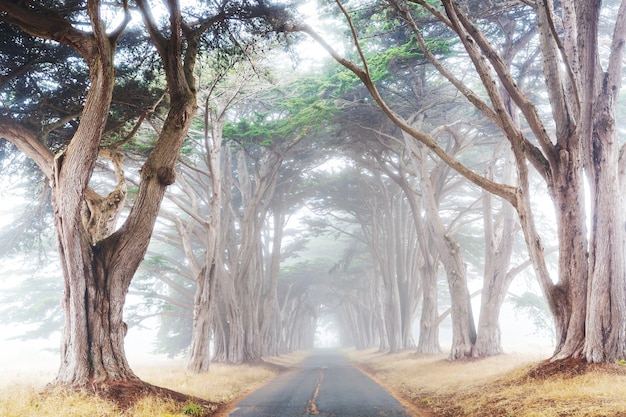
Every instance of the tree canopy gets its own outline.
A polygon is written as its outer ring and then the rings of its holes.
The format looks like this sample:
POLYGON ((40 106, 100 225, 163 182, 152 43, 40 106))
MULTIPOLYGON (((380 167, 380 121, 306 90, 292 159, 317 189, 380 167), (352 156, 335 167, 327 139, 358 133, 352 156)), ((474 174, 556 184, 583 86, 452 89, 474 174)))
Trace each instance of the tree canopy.
POLYGON ((56 315, 49 323, 65 322, 58 383, 75 386, 116 381, 140 383, 123 355, 126 329, 150 317, 160 317, 160 350, 172 355, 186 353, 191 371, 206 372, 212 360, 239 363, 313 345, 317 324, 333 316, 344 342, 393 352, 408 348, 429 354, 441 351, 439 327, 450 318, 451 360, 502 354, 500 315, 508 298, 544 326, 546 305, 554 321, 555 350, 552 360, 571 359, 600 362, 624 359, 626 326, 623 209, 624 138, 620 125, 626 3, 436 1, 321 2, 319 20, 333 22, 336 32, 320 34, 290 6, 262 1, 197 2, 192 7, 168 0, 162 9, 149 0, 29 2, 0 1, 0 128, 3 180, 24 183, 41 193, 37 222, 23 221, 21 238, 9 240, 18 251, 32 250, 46 227, 55 237, 64 282, 47 281, 41 294, 25 289, 47 315, 59 309, 47 301, 61 286, 64 321, 56 315), (316 70, 304 71, 294 56, 303 34, 312 38, 334 59, 316 70), (515 279, 532 276, 542 296, 528 292, 508 296, 515 279), (144 298, 143 305, 124 308, 127 293, 144 298))

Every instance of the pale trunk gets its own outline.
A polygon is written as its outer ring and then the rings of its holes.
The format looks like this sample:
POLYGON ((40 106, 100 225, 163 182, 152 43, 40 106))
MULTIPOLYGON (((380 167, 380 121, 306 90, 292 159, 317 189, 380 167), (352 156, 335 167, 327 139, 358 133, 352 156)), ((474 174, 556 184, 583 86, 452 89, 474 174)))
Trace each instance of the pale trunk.
MULTIPOLYGON (((504 200, 498 217, 495 222, 492 215, 493 205, 493 195, 484 191, 483 196, 484 229, 486 253, 483 286, 481 293, 481 306, 476 343, 472 351, 472 357, 494 356, 503 353, 499 321, 500 311, 513 276, 507 273, 513 250, 515 227, 515 212, 512 206, 504 200)), ((512 178, 512 169, 511 152, 507 151, 503 176, 503 182, 508 183, 512 178)), ((493 164, 489 168, 488 178, 493 178, 493 164)))
POLYGON ((620 188, 619 167, 619 147, 615 123, 614 105, 610 105, 610 92, 605 92, 599 100, 603 105, 597 107, 603 110, 596 121, 593 149, 594 186, 595 194, 592 198, 593 215, 591 223, 591 240, 586 329, 587 330, 584 349, 585 358, 590 362, 609 362, 625 358, 626 334, 626 286, 625 251, 624 203, 620 188))
POLYGON ((428 261, 422 268, 422 288, 423 286, 422 309, 420 319, 420 331, 417 349, 417 353, 428 354, 437 354, 441 352, 441 348, 439 342, 439 330, 437 294, 437 268, 428 261))
MULTIPOLYGON (((217 285, 218 276, 217 271, 223 270, 222 261, 222 240, 220 234, 224 230, 221 226, 222 194, 222 171, 220 162, 221 156, 222 134, 222 120, 214 120, 211 124, 211 135, 208 134, 209 117, 210 111, 207 99, 207 104, 205 108, 205 140, 207 156, 206 158, 210 184, 209 191, 209 218, 204 224, 206 249, 203 268, 196 278, 196 291, 194 299, 194 315, 191 342, 187 359, 187 369, 193 372, 203 372, 208 371, 212 357, 211 344, 214 305, 214 295, 217 285)), ((194 253, 189 253, 187 257, 192 257, 194 253)))
POLYGON ((466 269, 460 253, 460 247, 456 241, 446 233, 440 218, 432 182, 426 170, 426 164, 420 164, 420 181, 423 191, 424 208, 428 219, 428 226, 435 246, 439 254, 441 262, 446 273, 451 300, 452 335, 452 344, 449 358, 453 360, 463 358, 471 355, 471 350, 476 339, 476 333, 468 288, 466 280, 466 269))
POLYGON ((278 278, 280 271, 281 251, 283 231, 285 223, 282 211, 282 205, 279 201, 274 208, 274 228, 272 250, 269 271, 269 283, 264 296, 263 305, 263 314, 261 330, 263 355, 275 356, 280 353, 280 333, 281 319, 277 293, 278 285, 278 278))
POLYGON ((378 348, 379 352, 386 352, 390 349, 387 327, 385 317, 385 312, 383 294, 384 290, 383 285, 383 279, 380 273, 376 272, 372 272, 369 274, 373 275, 373 279, 375 283, 375 304, 376 314, 378 321, 378 332, 379 330, 378 338, 379 344, 378 348))
POLYGON ((235 293, 234 285, 231 277, 224 271, 218 279, 216 291, 217 308, 219 309, 219 313, 214 317, 215 325, 220 330, 215 332, 215 353, 214 360, 218 362, 225 362, 237 364, 243 362, 245 358, 244 353, 244 331, 241 317, 241 313, 235 293))
POLYGON ((192 338, 189 350, 187 362, 187 369, 193 372, 205 372, 209 370, 211 359, 211 355, 210 344, 212 332, 212 319, 211 314, 212 302, 215 286, 215 265, 212 265, 210 270, 203 269, 200 273, 196 281, 196 288, 194 300, 194 311, 192 333, 192 338))
POLYGON ((585 221, 582 163, 580 152, 574 152, 563 149, 559 152, 561 170, 556 175, 553 186, 557 219, 559 247, 559 274, 561 278, 560 283, 551 291, 553 296, 548 301, 555 318, 555 326, 557 339, 556 347, 553 359, 561 359, 581 356, 584 348, 588 277, 587 262, 588 257, 585 221))
MULTIPOLYGON (((422 207, 416 193, 407 180, 403 170, 401 170, 397 181, 407 198, 410 208, 415 229, 417 233, 418 245, 418 253, 413 255, 421 258, 421 268, 420 266, 422 306, 420 317, 420 329, 417 349, 417 353, 430 354, 440 353, 439 336, 438 304, 437 299, 438 292, 437 287, 437 269, 438 259, 437 255, 433 255, 431 250, 433 243, 430 239, 430 231, 425 227, 422 217, 422 207)), ((411 328, 414 320, 409 320, 411 328)), ((419 164, 413 163, 415 167, 419 168, 419 164)), ((413 285, 417 285, 415 276, 413 285)))

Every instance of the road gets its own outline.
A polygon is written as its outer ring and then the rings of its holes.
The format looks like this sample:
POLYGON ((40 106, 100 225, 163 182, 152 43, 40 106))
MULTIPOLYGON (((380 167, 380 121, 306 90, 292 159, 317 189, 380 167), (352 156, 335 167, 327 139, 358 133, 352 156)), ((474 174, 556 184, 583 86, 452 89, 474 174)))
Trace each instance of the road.
POLYGON ((305 416, 336 417, 411 417, 399 401, 394 398, 382 387, 356 368, 344 357, 334 350, 320 350, 286 373, 281 375, 260 389, 254 392, 239 402, 228 416, 233 417, 301 417, 305 416))

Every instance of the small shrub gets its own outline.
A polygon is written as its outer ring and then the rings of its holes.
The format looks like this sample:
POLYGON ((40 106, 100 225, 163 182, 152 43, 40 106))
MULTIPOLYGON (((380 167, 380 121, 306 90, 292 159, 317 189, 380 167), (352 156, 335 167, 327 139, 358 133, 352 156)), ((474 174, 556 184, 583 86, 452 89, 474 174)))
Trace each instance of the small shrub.
POLYGON ((194 417, 198 417, 202 416, 203 412, 203 411, 202 407, 192 402, 189 402, 185 407, 183 411, 183 414, 194 417))

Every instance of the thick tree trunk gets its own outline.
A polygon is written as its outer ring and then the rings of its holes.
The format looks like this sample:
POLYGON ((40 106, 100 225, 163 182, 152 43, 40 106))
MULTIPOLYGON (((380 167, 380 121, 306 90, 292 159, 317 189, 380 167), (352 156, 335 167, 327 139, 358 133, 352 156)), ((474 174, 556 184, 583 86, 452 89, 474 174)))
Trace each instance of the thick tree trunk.
POLYGON ((282 161, 280 155, 270 150, 264 150, 263 154, 260 159, 253 161, 253 174, 250 173, 249 164, 245 150, 241 149, 237 153, 237 177, 234 183, 240 195, 241 199, 239 207, 233 207, 233 212, 238 213, 238 231, 232 235, 238 238, 237 245, 231 245, 232 250, 229 271, 235 281, 236 294, 240 309, 244 343, 243 352, 243 360, 248 361, 258 359, 262 354, 260 324, 259 318, 260 308, 261 287, 264 276, 267 272, 263 267, 261 234, 264 221, 276 188, 279 170, 282 161))
POLYGON ((557 215, 557 220, 559 247, 559 274, 562 278, 557 286, 550 288, 552 297, 547 300, 555 317, 556 341, 556 347, 553 359, 577 358, 582 357, 585 337, 585 326, 587 306, 588 263, 586 219, 585 221, 582 161, 579 151, 573 150, 568 151, 564 149, 559 153, 561 169, 556 176, 552 187, 555 195, 555 208, 557 215))
POLYGON ((481 357, 494 356, 502 354, 503 350, 501 338, 501 332, 499 324, 499 316, 501 307, 504 300, 504 292, 495 293, 494 291, 483 291, 484 295, 481 301, 480 319, 477 331, 477 336, 476 343, 472 349, 472 357, 478 358, 481 357))
MULTIPOLYGON (((416 192, 407 179, 405 170, 401 168, 398 176, 391 175, 392 179, 398 183, 407 199, 413 220, 413 226, 417 234, 418 250, 412 255, 420 261, 415 260, 415 268, 419 266, 421 281, 420 289, 422 300, 422 307, 420 317, 420 329, 417 347, 417 353, 428 354, 436 354, 442 352, 439 343, 439 326, 437 276, 438 272, 439 256, 432 240, 430 229, 425 226, 422 214, 422 206, 416 192)), ((410 286, 418 286, 418 280, 413 276, 410 286)), ((413 160, 413 166, 419 170, 419 164, 413 160)), ((405 137, 406 146, 412 148, 408 143, 409 138, 405 137)), ((408 321, 412 330, 413 319, 408 321)), ((413 302, 417 303, 419 297, 415 296, 413 302)), ((417 275, 416 270, 412 275, 417 275)))
MULTIPOLYGON (((71 278, 66 280, 66 286, 63 301, 65 320, 61 351, 61 365, 55 382, 66 385, 80 386, 125 380, 139 380, 132 371, 126 359, 124 348, 124 338, 128 329, 122 319, 124 302, 130 281, 127 277, 122 279, 108 268, 110 261, 108 252, 95 249, 93 254, 89 254, 90 248, 86 244, 84 250, 87 258, 77 258, 64 249, 61 253, 65 259, 73 259, 72 266, 64 272, 71 278)), ((60 248, 67 247, 61 241, 60 248)))
POLYGON ((401 293, 401 283, 416 279, 413 268, 407 268, 407 250, 415 245, 410 239, 415 237, 410 230, 414 229, 412 224, 409 231, 406 221, 411 222, 407 213, 407 209, 402 190, 394 184, 387 184, 378 176, 376 183, 378 194, 378 199, 364 202, 370 210, 366 223, 361 226, 372 252, 376 267, 374 272, 381 275, 381 294, 383 301, 384 334, 387 340, 384 344, 390 352, 398 352, 406 348, 405 342, 412 342, 412 334, 406 330, 412 324, 410 315, 413 307, 408 304, 414 301, 407 299, 413 294, 406 294, 404 299, 401 293))
POLYGON ((476 333, 470 299, 470 295, 467 286, 465 266, 459 254, 460 246, 450 238, 445 238, 445 244, 449 253, 442 253, 442 262, 446 271, 451 300, 452 334, 452 344, 449 357, 451 360, 460 359, 471 355, 472 348, 476 340, 476 333))
POLYGON ((241 310, 243 326, 244 346, 244 362, 254 361, 262 357, 261 338, 259 320, 259 310, 260 302, 259 298, 260 292, 260 281, 255 277, 247 277, 248 283, 243 292, 239 286, 239 293, 244 301, 241 310))
POLYGON ((434 245, 437 249, 442 265, 446 273, 451 300, 452 336, 452 344, 449 358, 453 360, 470 356, 472 348, 476 340, 476 333, 470 300, 470 296, 466 280, 466 268, 460 253, 460 246, 445 230, 440 217, 434 188, 425 163, 419 165, 420 182, 424 207, 428 220, 428 226, 434 245))
MULTIPOLYGON (((65 322, 61 350, 61 365, 56 379, 56 383, 78 386, 108 381, 137 379, 126 361, 123 341, 127 329, 122 320, 122 312, 126 294, 133 274, 132 263, 126 262, 118 267, 110 261, 120 255, 116 245, 99 240, 96 246, 92 246, 93 238, 86 229, 82 214, 87 202, 85 195, 98 153, 99 144, 105 128, 114 85, 113 47, 107 39, 99 39, 98 48, 89 59, 91 84, 79 126, 67 149, 55 158, 51 184, 58 246, 65 283, 63 305, 65 312, 65 322)), ((97 218, 102 214, 94 212, 92 216, 97 218)), ((139 260, 144 255, 139 253, 139 260)))
POLYGON ((584 355, 589 362, 610 362, 626 358, 626 235, 624 219, 624 199, 620 188, 619 165, 619 148, 615 123, 615 106, 610 104, 615 99, 611 95, 620 88, 605 87, 610 91, 603 91, 598 101, 602 110, 597 119, 593 143, 595 159, 593 178, 595 182, 592 187, 596 192, 592 201, 593 215, 591 222, 591 230, 592 236, 589 257, 589 272, 590 278, 587 297, 588 301, 584 355))
MULTIPOLYGON (((142 172, 142 181, 136 202, 123 228, 93 246, 85 231, 77 209, 67 206, 66 189, 58 184, 63 183, 63 174, 53 185, 53 190, 59 247, 65 278, 64 306, 66 310, 66 321, 62 349, 62 360, 57 382, 74 385, 84 385, 88 383, 132 379, 136 379, 124 356, 124 337, 127 327, 122 321, 122 313, 126 295, 133 276, 146 252, 160 203, 163 198, 165 187, 171 183, 175 158, 168 157, 169 162, 160 158, 160 151, 155 151, 147 161, 142 172), (63 198, 63 204, 58 203, 63 198)), ((171 111, 162 135, 170 135, 165 140, 174 140, 181 145, 188 125, 168 129, 168 121, 179 120, 183 113, 186 117, 194 112, 195 102, 191 99, 184 105, 175 106, 176 111, 171 111)), ((68 148, 68 158, 72 151, 68 148)))
POLYGON ((215 337, 215 349, 214 360, 218 362, 224 362, 237 364, 244 362, 245 357, 244 352, 244 333, 240 309, 235 292, 234 286, 232 278, 225 274, 218 279, 216 291, 216 307, 219 311, 214 318, 216 330, 214 335, 215 337))

